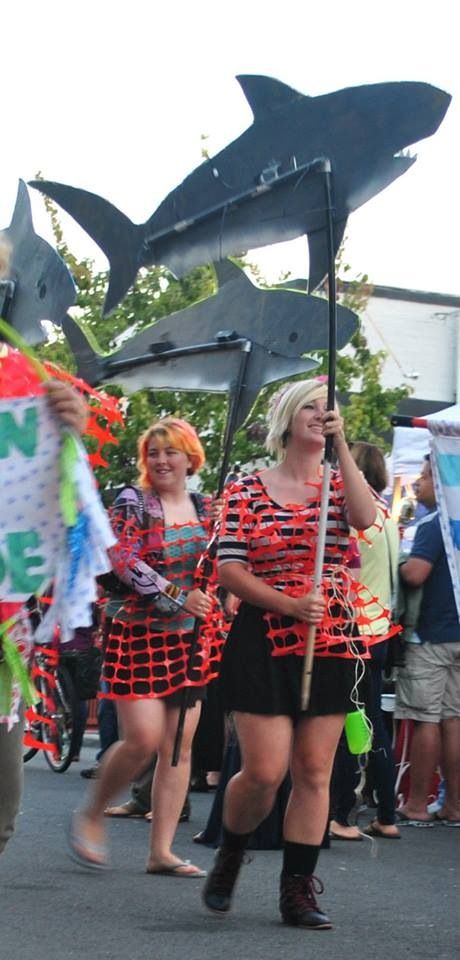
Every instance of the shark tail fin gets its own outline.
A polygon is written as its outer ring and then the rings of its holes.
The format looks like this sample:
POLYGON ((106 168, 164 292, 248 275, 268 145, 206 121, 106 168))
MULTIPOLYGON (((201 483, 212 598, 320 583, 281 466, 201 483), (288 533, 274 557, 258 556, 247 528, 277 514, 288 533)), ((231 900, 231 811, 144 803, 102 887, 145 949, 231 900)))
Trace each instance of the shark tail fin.
POLYGON ((103 311, 104 316, 111 312, 121 300, 133 283, 141 263, 141 256, 144 231, 144 227, 135 224, 112 204, 98 195, 60 183, 43 180, 32 180, 30 185, 53 200, 75 219, 107 256, 110 266, 109 285, 103 311))
POLYGON ((103 381, 106 364, 104 355, 100 353, 94 348, 89 339, 75 320, 67 314, 64 318, 62 323, 62 327, 68 341, 77 364, 77 375, 87 382, 91 386, 96 386, 103 381))

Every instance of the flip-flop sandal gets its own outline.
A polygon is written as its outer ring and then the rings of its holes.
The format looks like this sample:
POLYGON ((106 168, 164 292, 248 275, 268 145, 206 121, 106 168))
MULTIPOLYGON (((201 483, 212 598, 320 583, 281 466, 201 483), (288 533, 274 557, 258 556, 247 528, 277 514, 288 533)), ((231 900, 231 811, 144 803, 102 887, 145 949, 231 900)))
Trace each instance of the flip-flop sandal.
POLYGON ((107 807, 104 811, 104 817, 119 818, 143 819, 146 813, 133 801, 127 801, 126 803, 116 806, 107 807))
POLYGON ((153 869, 147 869, 146 872, 151 875, 171 876, 171 877, 192 879, 205 878, 207 875, 206 871, 192 865, 190 859, 176 864, 170 865, 166 865, 153 869), (192 868, 192 870, 188 869, 188 873, 183 868, 192 868))
POLYGON ((398 810, 397 815, 397 825, 403 827, 428 828, 433 828, 435 820, 422 820, 414 818, 409 817, 398 810))
POLYGON ((346 842, 358 842, 364 840, 361 834, 358 836, 346 836, 338 834, 332 831, 329 831, 329 836, 331 839, 346 842))
POLYGON ((363 840, 362 834, 359 830, 359 828, 354 825, 343 825, 333 819, 331 819, 329 827, 329 837, 335 840, 346 842, 358 842, 363 840), (341 829, 346 830, 357 830, 354 834, 349 835, 345 833, 340 832, 341 829))
POLYGON ((71 818, 67 831, 67 843, 69 856, 80 866, 94 870, 106 870, 109 865, 107 850, 104 844, 97 844, 84 840, 82 836, 77 829, 76 824, 77 817, 74 813, 71 818), (100 860, 94 860, 91 856, 91 854, 101 858, 100 860))
POLYGON ((380 827, 371 822, 363 831, 365 835, 374 838, 390 840, 396 840, 401 839, 400 834, 389 834, 382 831, 380 827))
POLYGON ((435 823, 443 826, 456 828, 460 828, 460 820, 451 820, 442 816, 437 812, 435 812, 434 817, 434 821, 435 823))

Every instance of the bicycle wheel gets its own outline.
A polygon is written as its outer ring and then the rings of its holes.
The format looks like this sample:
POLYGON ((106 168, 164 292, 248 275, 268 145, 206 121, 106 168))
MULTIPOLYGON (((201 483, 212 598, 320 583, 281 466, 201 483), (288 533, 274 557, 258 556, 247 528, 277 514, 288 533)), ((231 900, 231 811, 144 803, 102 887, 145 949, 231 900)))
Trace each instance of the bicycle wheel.
MULTIPOLYGON (((27 715, 27 710, 24 717, 24 738, 26 738, 28 734, 35 740, 41 740, 41 723, 37 720, 30 720, 27 715)), ((24 742, 23 762, 26 763, 38 753, 39 748, 34 746, 28 746, 24 742)))
MULTIPOLYGON (((24 739, 25 741, 28 735, 35 740, 42 740, 41 723, 38 719, 29 719, 26 710, 24 718, 24 739)), ((28 746, 26 742, 24 743, 23 762, 26 763, 38 753, 40 747, 34 746, 28 746)))
MULTIPOLYGON (((34 705, 35 706, 24 709, 24 743, 23 762, 26 763, 36 755, 41 748, 38 744, 42 742, 42 722, 41 718, 45 712, 42 698, 38 700, 34 705), (31 743, 26 743, 28 739, 31 743), (34 740, 37 744, 35 747, 34 740)), ((42 665, 42 655, 38 652, 34 650, 34 658, 32 670, 32 675, 35 687, 40 697, 42 688, 45 696, 47 692, 47 688, 45 683, 40 674, 40 669, 42 665)))
POLYGON ((52 771, 62 773, 68 769, 75 751, 76 742, 77 699, 71 677, 66 667, 58 665, 56 673, 56 686, 51 695, 54 702, 54 708, 49 714, 52 724, 43 724, 42 734, 44 743, 54 748, 45 750, 45 758, 52 771))

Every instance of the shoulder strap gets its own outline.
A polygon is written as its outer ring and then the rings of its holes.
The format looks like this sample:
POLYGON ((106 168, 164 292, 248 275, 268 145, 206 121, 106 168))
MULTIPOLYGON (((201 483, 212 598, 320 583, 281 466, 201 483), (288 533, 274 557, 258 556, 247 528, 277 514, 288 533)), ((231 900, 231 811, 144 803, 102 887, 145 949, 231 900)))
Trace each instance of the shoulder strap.
POLYGON ((134 485, 130 488, 134 490, 138 499, 138 504, 140 508, 142 516, 142 530, 146 530, 150 524, 148 519, 149 515, 146 509, 145 502, 144 494, 141 488, 134 486, 134 485))
POLYGON ((386 516, 383 521, 383 530, 385 537, 387 549, 388 565, 389 569, 390 585, 391 598, 392 608, 394 606, 396 599, 395 583, 393 573, 393 569, 391 551, 388 534, 386 527, 386 516))
MULTIPOLYGON (((148 525, 148 514, 146 510, 144 494, 142 489, 133 484, 126 484, 120 492, 121 493, 125 490, 133 490, 136 496, 137 504, 140 509, 141 515, 141 520, 142 528, 146 529, 148 525)), ((113 502, 110 509, 112 509, 113 505, 113 502)))
POLYGON ((198 515, 200 519, 205 516, 206 512, 205 507, 205 496, 198 492, 191 492, 190 497, 193 503, 198 515))

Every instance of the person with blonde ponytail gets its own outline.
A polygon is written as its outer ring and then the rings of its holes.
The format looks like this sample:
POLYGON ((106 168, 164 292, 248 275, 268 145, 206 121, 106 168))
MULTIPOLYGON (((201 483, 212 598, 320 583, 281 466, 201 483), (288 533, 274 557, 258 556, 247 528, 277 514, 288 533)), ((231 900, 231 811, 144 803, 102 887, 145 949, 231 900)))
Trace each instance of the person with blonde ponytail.
POLYGON ((329 929, 332 924, 315 899, 323 886, 314 873, 329 813, 329 784, 335 752, 347 712, 353 709, 352 695, 356 685, 354 642, 357 633, 352 604, 356 589, 348 566, 351 524, 360 530, 371 525, 376 515, 372 495, 349 453, 338 408, 326 411, 327 387, 320 379, 288 384, 275 396, 270 412, 266 446, 279 462, 252 476, 242 478, 230 487, 225 503, 218 552, 220 584, 242 600, 223 653, 221 677, 224 707, 233 713, 243 765, 227 786, 223 814, 223 841, 202 896, 207 909, 222 915, 230 909, 233 893, 250 835, 271 811, 279 787, 290 768, 292 788, 284 819, 284 850, 280 889, 280 909, 283 923, 312 929, 329 929), (314 561, 320 511, 324 445, 327 436, 332 437, 339 468, 332 475, 326 523, 325 560, 321 593, 313 588, 314 561), (306 712, 301 710, 301 686, 303 657, 311 626, 316 634, 310 703, 306 712))

